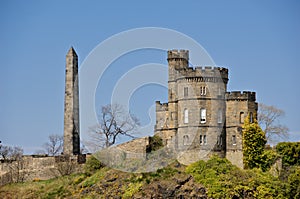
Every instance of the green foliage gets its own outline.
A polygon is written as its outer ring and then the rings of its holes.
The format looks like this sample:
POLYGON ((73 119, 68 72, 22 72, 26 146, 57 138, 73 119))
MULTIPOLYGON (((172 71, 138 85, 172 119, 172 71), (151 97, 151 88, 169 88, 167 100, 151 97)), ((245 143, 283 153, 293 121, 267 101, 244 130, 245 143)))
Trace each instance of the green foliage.
POLYGON ((300 198, 300 167, 298 166, 299 167, 295 167, 293 171, 288 177, 288 182, 290 186, 290 198, 292 198, 296 199, 300 198))
POLYGON ((261 167, 262 162, 261 162, 266 142, 267 142, 265 134, 259 126, 256 120, 253 121, 253 123, 250 123, 249 115, 248 115, 243 126, 243 156, 244 166, 246 169, 259 168, 261 167))
POLYGON ((279 153, 282 157, 283 165, 287 166, 296 165, 300 165, 300 142, 282 142, 277 144, 276 149, 277 153, 279 153))
POLYGON ((95 184, 101 180, 105 176, 106 172, 109 169, 105 168, 103 168, 99 170, 91 176, 87 178, 83 181, 80 184, 81 187, 89 187, 95 184))
POLYGON ((147 152, 156 151, 163 147, 163 145, 162 138, 157 135, 152 136, 154 137, 150 137, 149 144, 147 150, 147 152))
POLYGON ((77 176, 73 179, 73 184, 76 185, 80 183, 84 180, 85 180, 86 176, 87 175, 82 174, 77 176))
POLYGON ((191 174, 195 178, 196 182, 203 184, 208 190, 207 194, 211 198, 285 198, 286 193, 287 185, 279 181, 279 180, 268 173, 265 173, 260 170, 256 169, 250 170, 241 170, 235 166, 231 164, 228 160, 219 158, 215 156, 206 162, 200 161, 190 165, 186 168, 186 172, 191 174))
POLYGON ((45 198, 49 198, 50 199, 60 197, 58 198, 63 198, 67 196, 70 196, 71 195, 70 191, 64 188, 64 186, 58 186, 58 187, 50 192, 48 192, 46 196, 45 197, 45 198))
POLYGON ((129 183, 129 185, 127 186, 123 195, 123 198, 132 198, 132 196, 140 190, 143 185, 143 183, 142 182, 139 182, 135 183, 129 183))
POLYGON ((263 172, 264 170, 264 172, 269 170, 272 165, 280 158, 279 154, 275 151, 271 149, 269 150, 265 150, 261 156, 260 168, 261 168, 263 172))
POLYGON ((90 175, 94 173, 101 168, 105 166, 98 160, 98 159, 93 156, 92 156, 88 158, 84 167, 85 173, 88 175, 90 175))

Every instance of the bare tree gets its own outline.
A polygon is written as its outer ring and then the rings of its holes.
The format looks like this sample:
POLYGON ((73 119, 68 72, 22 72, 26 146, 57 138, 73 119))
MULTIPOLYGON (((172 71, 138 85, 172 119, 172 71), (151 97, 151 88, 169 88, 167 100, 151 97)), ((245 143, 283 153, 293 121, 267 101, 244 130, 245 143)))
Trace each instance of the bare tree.
POLYGON ((4 161, 8 159, 11 149, 11 147, 7 146, 3 146, 1 145, 0 149, 0 153, 1 157, 4 161))
POLYGON ((96 145, 97 148, 103 148, 108 147, 116 143, 117 137, 121 136, 125 136, 133 138, 136 130, 139 124, 139 120, 132 115, 125 113, 124 109, 121 105, 117 104, 109 105, 103 106, 99 115, 99 123, 95 127, 91 128, 90 135, 92 141, 88 144, 96 145))
POLYGON ((23 149, 20 147, 16 147, 18 146, 13 147, 9 146, 5 146, 1 145, 0 148, 0 154, 2 157, 2 161, 6 162, 8 165, 9 170, 8 177, 8 182, 23 182, 25 177, 26 171, 25 173, 24 168, 23 149))
POLYGON ((288 128, 280 123, 280 119, 285 115, 284 111, 273 106, 269 106, 261 103, 259 104, 258 117, 258 121, 261 127, 264 131, 266 134, 267 139, 269 143, 274 143, 279 140, 282 139, 287 139, 288 137, 288 128))
POLYGON ((9 146, 1 145, 0 150, 0 155, 4 161, 13 161, 19 159, 23 154, 23 149, 20 147, 15 146, 13 147, 9 146))
POLYGON ((63 149, 63 137, 62 135, 52 134, 54 135, 49 135, 49 140, 43 146, 44 149, 46 153, 47 154, 51 156, 60 155, 63 149))

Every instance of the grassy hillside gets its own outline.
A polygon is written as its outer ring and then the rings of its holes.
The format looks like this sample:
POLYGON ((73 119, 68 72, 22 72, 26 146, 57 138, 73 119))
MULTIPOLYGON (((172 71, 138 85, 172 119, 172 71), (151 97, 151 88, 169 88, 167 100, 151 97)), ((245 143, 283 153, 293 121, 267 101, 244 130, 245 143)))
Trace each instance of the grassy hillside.
POLYGON ((243 171, 234 166, 228 160, 214 157, 207 162, 199 161, 187 167, 183 166, 176 162, 169 166, 156 172, 139 174, 127 173, 103 167, 99 168, 94 160, 88 162, 85 173, 60 177, 52 180, 30 182, 6 185, 0 188, 0 198, 152 198, 252 198, 297 198, 300 191, 299 181, 300 167, 295 167, 283 176, 279 177, 273 177, 267 172, 263 172, 259 170, 251 170, 243 171))

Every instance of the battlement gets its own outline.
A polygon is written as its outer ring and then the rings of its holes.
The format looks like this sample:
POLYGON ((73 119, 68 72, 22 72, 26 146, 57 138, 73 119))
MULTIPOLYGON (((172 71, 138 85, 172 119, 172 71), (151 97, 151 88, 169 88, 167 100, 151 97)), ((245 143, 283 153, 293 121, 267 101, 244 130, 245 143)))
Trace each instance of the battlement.
POLYGON ((168 50, 168 60, 171 59, 184 59, 188 61, 189 59, 189 50, 179 50, 173 49, 175 50, 168 50))
POLYGON ((228 69, 226 68, 220 67, 216 67, 206 66, 204 67, 198 66, 194 68, 192 67, 182 68, 184 69, 179 70, 179 78, 185 77, 188 78, 220 78, 227 82, 228 78, 228 69))
POLYGON ((156 101, 156 111, 168 111, 168 103, 161 103, 160 101, 156 101))
POLYGON ((256 93, 254 92, 246 91, 240 92, 242 91, 234 91, 230 92, 226 92, 226 96, 225 94, 226 100, 241 101, 256 101, 256 93))
POLYGON ((200 66, 196 66, 194 70, 199 73, 216 73, 216 72, 221 74, 225 74, 228 75, 228 69, 226 68, 220 67, 204 66, 205 67, 200 66))

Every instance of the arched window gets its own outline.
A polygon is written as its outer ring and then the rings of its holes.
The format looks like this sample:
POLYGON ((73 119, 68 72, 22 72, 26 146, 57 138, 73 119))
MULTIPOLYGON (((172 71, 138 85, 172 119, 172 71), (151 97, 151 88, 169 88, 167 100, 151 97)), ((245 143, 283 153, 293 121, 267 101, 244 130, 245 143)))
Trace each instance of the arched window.
POLYGON ((189 136, 188 135, 184 135, 183 138, 183 145, 188 145, 189 143, 189 136))
POLYGON ((188 109, 184 109, 184 123, 187 124, 188 122, 188 118, 189 120, 188 115, 188 109))
POLYGON ((217 121, 219 124, 222 123, 222 109, 220 109, 218 110, 217 121))
POLYGON ((207 142, 206 135, 200 135, 200 145, 206 145, 207 142))
POLYGON ((206 95, 206 87, 204 86, 202 87, 201 85, 200 90, 200 95, 206 95))
POLYGON ((243 124, 244 122, 244 112, 240 112, 240 123, 243 124))
POLYGON ((206 123, 206 109, 202 108, 200 110, 200 123, 206 123))
POLYGON ((236 135, 232 135, 232 144, 235 145, 236 145, 236 135))

